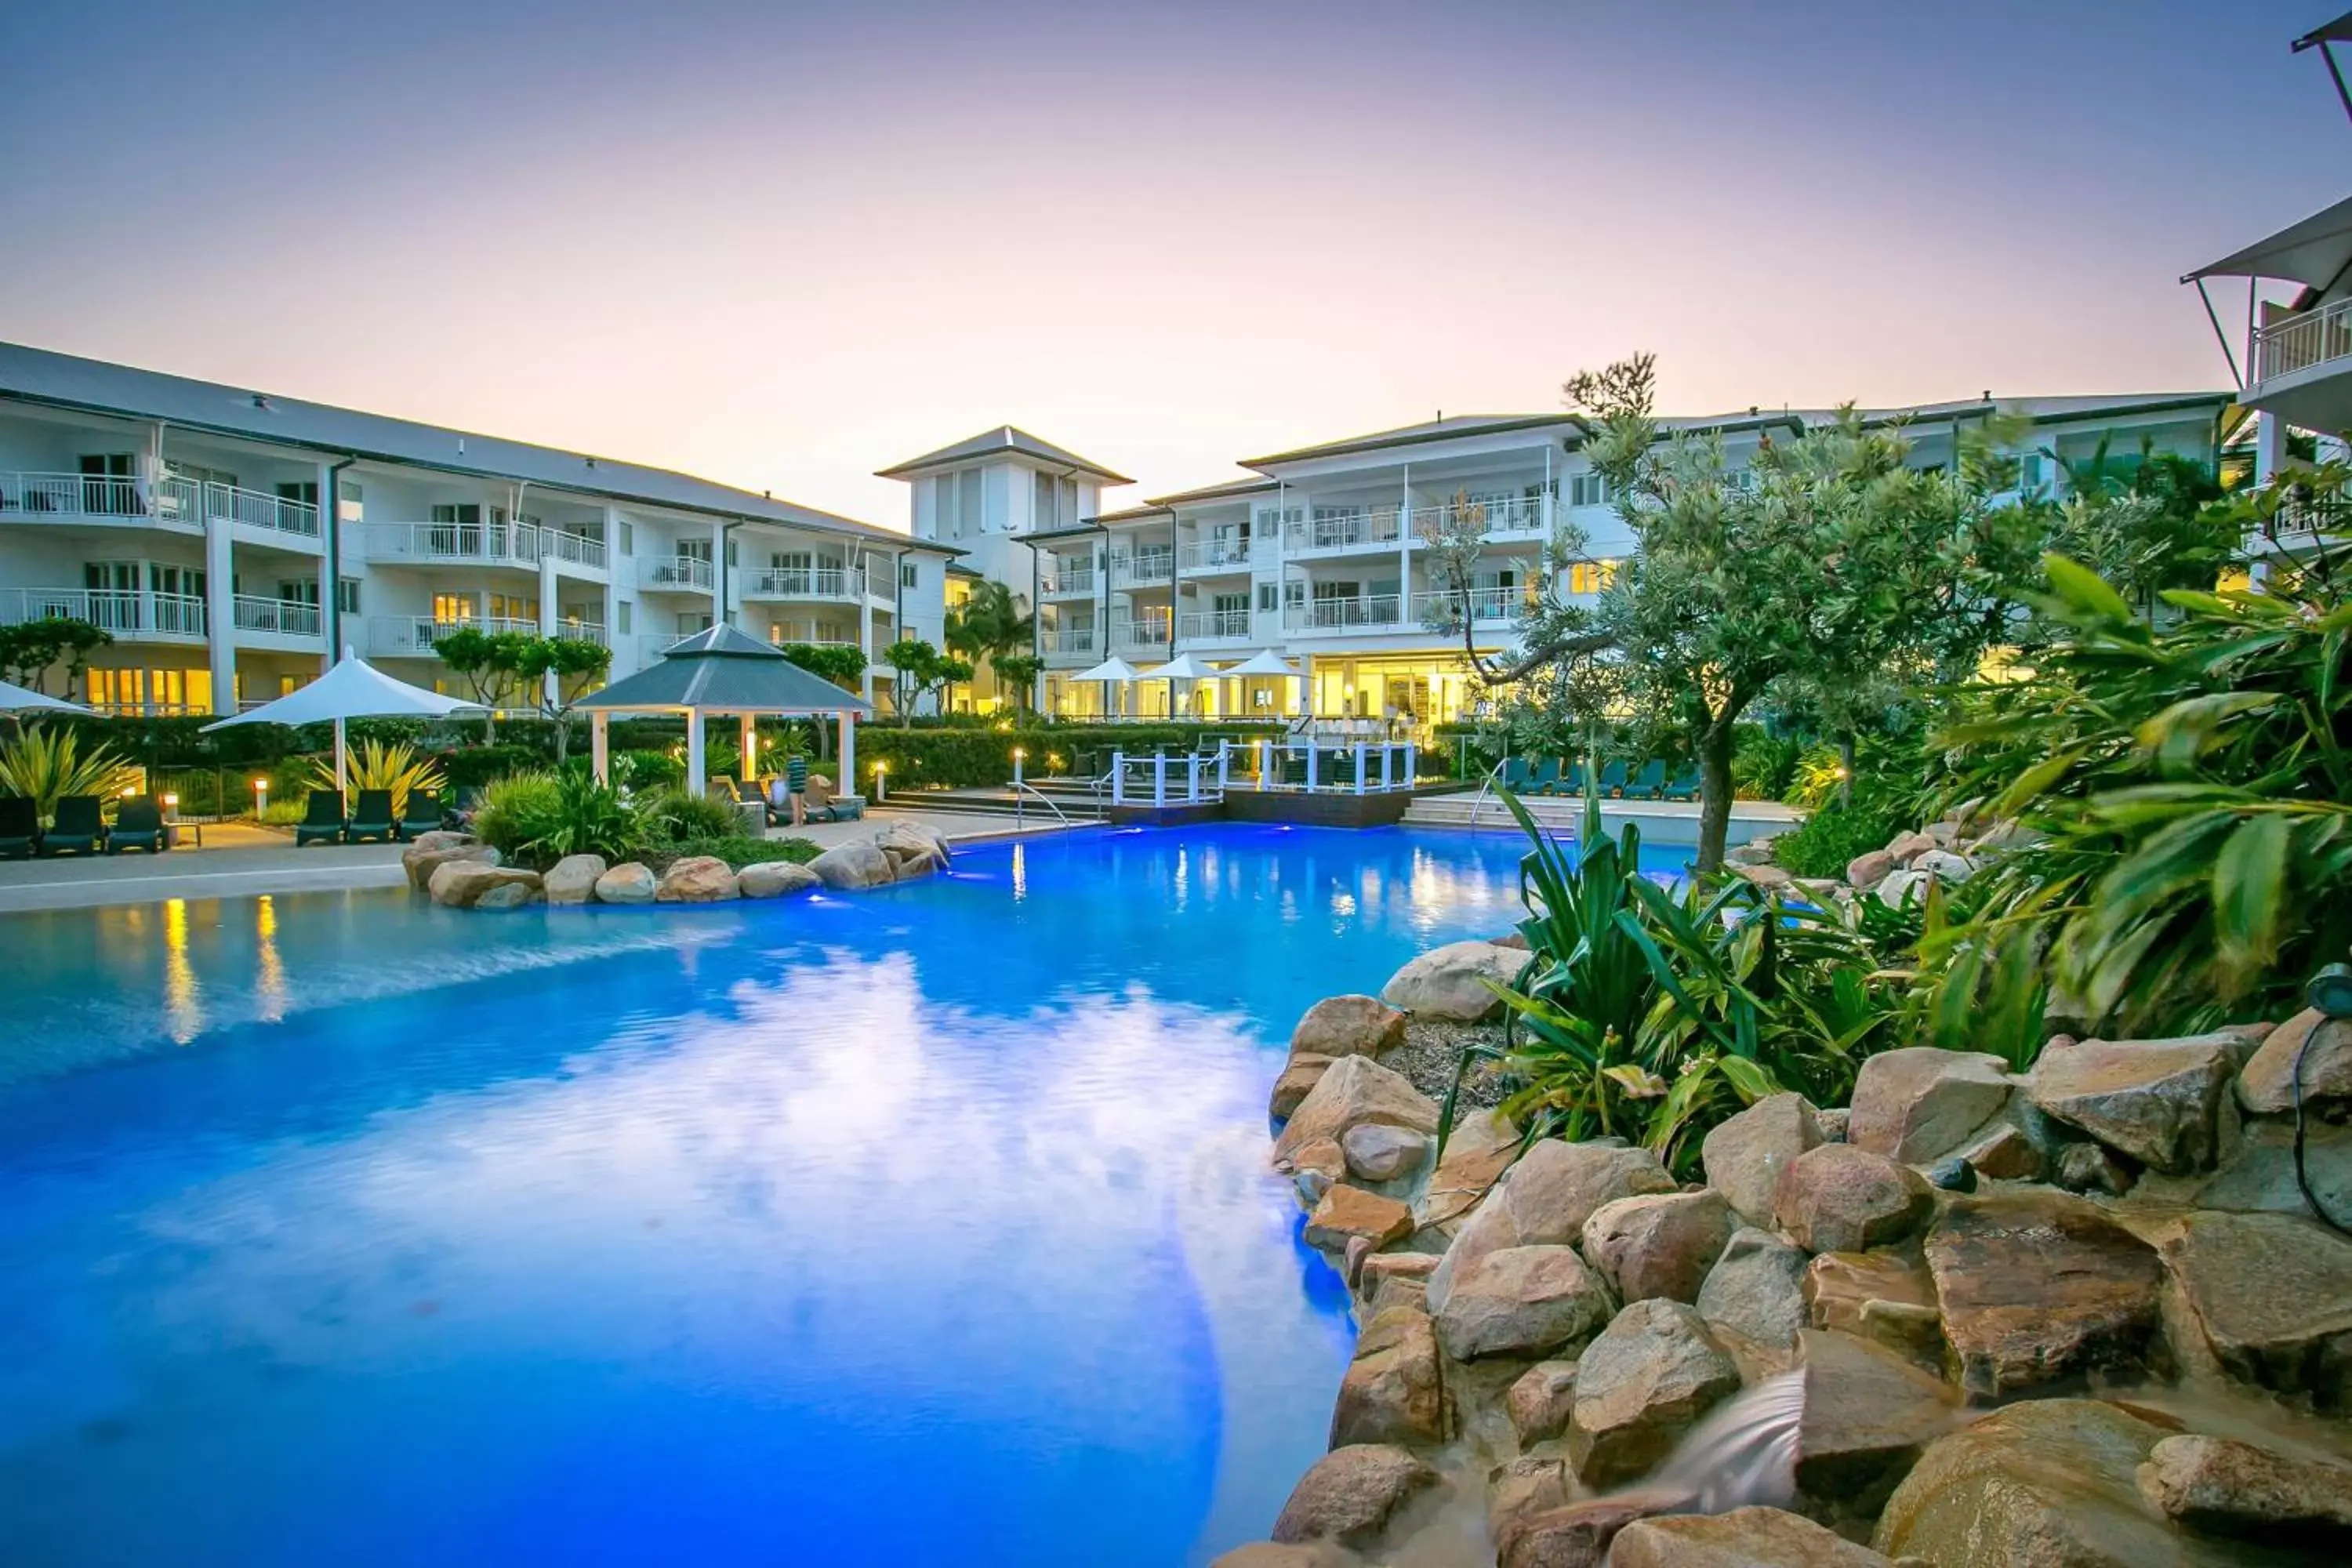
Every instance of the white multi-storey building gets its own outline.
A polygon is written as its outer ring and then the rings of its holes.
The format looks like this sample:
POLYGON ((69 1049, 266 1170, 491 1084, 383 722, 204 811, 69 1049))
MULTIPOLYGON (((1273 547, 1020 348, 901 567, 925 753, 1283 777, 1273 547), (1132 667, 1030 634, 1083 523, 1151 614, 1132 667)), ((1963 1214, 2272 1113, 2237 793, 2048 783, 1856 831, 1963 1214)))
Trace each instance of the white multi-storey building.
POLYGON ((902 635, 939 640, 953 548, 678 473, 0 343, 0 625, 59 615, 95 623, 114 639, 90 659, 86 696, 104 711, 145 714, 221 713, 276 698, 318 674, 331 650, 348 647, 415 683, 453 690, 435 640, 457 626, 591 637, 612 647, 614 677, 642 668, 670 642, 723 618, 767 641, 853 645, 866 651, 871 698, 877 652, 902 635))
MULTIPOLYGON (((1271 649, 1304 678, 1224 676, 1174 691, 1203 717, 1312 716, 1424 723, 1459 718, 1470 691, 1458 642, 1426 628, 1433 583, 1423 539, 1450 509, 1476 508, 1486 542, 1474 582, 1475 630, 1483 649, 1507 652, 1519 608, 1536 588, 1543 544, 1563 525, 1581 532, 1591 562, 1571 568, 1565 593, 1598 594, 1632 542, 1582 447, 1589 429, 1575 415, 1458 417, 1244 460, 1257 477, 1159 497, 1143 505, 1048 523, 1003 513, 991 554, 972 562, 1037 607, 1044 706, 1061 715, 1169 711, 1171 682, 1144 682, 1128 689, 1073 678, 1112 655, 1145 669, 1187 653, 1222 670, 1271 649)), ((2229 395, 2202 394, 1978 400, 1864 412, 1867 421, 1903 421, 1916 465, 1950 464, 1965 433, 2000 416, 2024 416, 2032 428, 2019 448, 2021 485, 2053 494, 2066 484, 2066 465, 2090 458, 2105 441, 2114 460, 2129 463, 2149 449, 2213 461, 2229 395)), ((1046 453, 1108 484, 1122 480, 1010 429, 1013 441, 957 447, 957 487, 1019 494, 1034 480, 1042 495, 1046 453)), ((1718 433, 1733 468, 1743 468, 1760 443, 1834 417, 1834 411, 1749 411, 1737 416, 1663 423, 1718 433)), ((937 539, 943 479, 916 485, 914 532, 937 539)), ((929 473, 928 458, 892 473, 929 473)))

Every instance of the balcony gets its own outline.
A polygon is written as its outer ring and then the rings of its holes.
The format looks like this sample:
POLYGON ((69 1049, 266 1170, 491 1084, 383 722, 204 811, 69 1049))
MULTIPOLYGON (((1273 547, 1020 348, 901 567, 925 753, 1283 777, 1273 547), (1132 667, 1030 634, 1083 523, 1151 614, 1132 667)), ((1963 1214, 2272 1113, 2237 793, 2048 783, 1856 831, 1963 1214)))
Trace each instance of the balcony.
POLYGON ((1470 500, 1414 509, 1411 518, 1417 538, 1428 538, 1459 513, 1483 522, 1483 534, 1486 538, 1543 536, 1549 533, 1548 511, 1542 498, 1523 496, 1470 500))
POLYGON ((1092 625, 1055 629, 1043 634, 1042 646, 1045 653, 1050 656, 1094 656, 1098 647, 1097 629, 1092 625))
POLYGON ((866 574, 858 570, 832 567, 776 569, 756 572, 749 575, 742 595, 747 599, 808 599, 857 603, 866 595, 866 574))
POLYGON ((602 624, 581 621, 566 620, 559 623, 550 636, 560 638, 590 642, 610 648, 612 645, 605 626, 602 624))
POLYGON ((1245 573, 1251 565, 1252 552, 1248 541, 1235 539, 1216 539, 1181 545, 1178 552, 1179 570, 1188 573, 1245 573))
POLYGON ((1251 636, 1251 616, 1247 610, 1186 613, 1179 618, 1180 636, 1186 645, 1214 641, 1246 641, 1251 636))
POLYGON ((1402 596, 1392 594, 1358 597, 1325 599, 1286 606, 1285 618, 1286 629, 1293 633, 1396 631, 1403 626, 1402 596))
POLYGON ((1167 583, 1171 580, 1175 552, 1171 548, 1131 553, 1115 554, 1111 560, 1112 583, 1115 587, 1129 587, 1167 583))
POLYGON ((67 618, 83 621, 104 629, 121 641, 202 644, 206 638, 208 623, 205 601, 200 596, 131 590, 34 589, 0 590, 0 624, 15 624, 49 618, 67 618))
POLYGON ((1402 537, 1401 509, 1391 504, 1378 507, 1318 508, 1312 521, 1293 521, 1286 525, 1285 537, 1288 552, 1293 556, 1395 546, 1402 537))
POLYGON ((1041 597, 1092 596, 1097 590, 1099 576, 1092 563, 1040 573, 1039 590, 1041 597))
POLYGON ((58 472, 0 472, 0 522, 48 523, 107 527, 158 527, 195 533, 205 531, 202 487, 193 480, 166 479, 153 484, 126 477, 106 477, 58 472))
POLYGON ((237 595, 233 599, 234 624, 241 641, 252 637, 317 640, 321 634, 320 609, 316 604, 262 596, 237 595))
POLYGON ((2273 413, 2306 428, 2331 431, 2352 427, 2352 296, 2260 327, 2249 345, 2250 382, 2241 400, 2244 405, 2273 413))
POLYGON ((438 639, 459 629, 471 628, 492 635, 516 633, 535 636, 541 631, 537 621, 509 617, 439 620, 431 616, 411 617, 377 617, 370 620, 369 639, 371 653, 384 657, 435 657, 438 639))
POLYGON ((714 584, 714 567, 710 559, 695 556, 679 555, 657 559, 646 565, 644 584, 652 589, 676 591, 711 590, 714 584))
POLYGON ((1110 628, 1110 643, 1115 651, 1159 651, 1166 648, 1170 641, 1171 622, 1164 618, 1148 617, 1113 622, 1110 628))
POLYGON ((316 543, 320 537, 319 507, 314 503, 286 499, 271 493, 209 481, 202 488, 205 516, 235 525, 316 543))
POLYGON ((768 625, 769 641, 775 646, 798 645, 816 647, 837 646, 859 647, 856 627, 845 627, 817 621, 773 621, 768 625))
POLYGON ((425 522, 368 524, 364 530, 370 560, 388 563, 445 564, 449 563, 504 566, 536 571, 540 558, 541 530, 528 524, 425 522))
POLYGON ((539 531, 541 553, 558 562, 600 572, 608 568, 607 547, 601 539, 543 525, 539 531))

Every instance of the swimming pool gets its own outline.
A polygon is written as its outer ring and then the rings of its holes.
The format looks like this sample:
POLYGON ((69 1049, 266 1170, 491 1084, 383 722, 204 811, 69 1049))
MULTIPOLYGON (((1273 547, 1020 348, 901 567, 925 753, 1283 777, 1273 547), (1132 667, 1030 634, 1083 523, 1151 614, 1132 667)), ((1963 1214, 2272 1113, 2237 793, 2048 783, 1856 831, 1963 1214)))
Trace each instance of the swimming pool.
POLYGON ((0 973, 17 1026, 0 1053, 0 1535, 10 1561, 45 1563, 1194 1563, 1265 1531, 1297 1474, 1318 1455, 1351 1334, 1337 1278, 1302 1244, 1286 1187, 1265 1170, 1265 1100, 1297 1013, 1324 994, 1370 987, 1424 945, 1501 930, 1517 917, 1513 836, 1220 826, 1081 836, 967 851, 953 877, 867 894, 709 908, 450 913, 397 893, 323 894, 22 916, 0 921, 0 973))

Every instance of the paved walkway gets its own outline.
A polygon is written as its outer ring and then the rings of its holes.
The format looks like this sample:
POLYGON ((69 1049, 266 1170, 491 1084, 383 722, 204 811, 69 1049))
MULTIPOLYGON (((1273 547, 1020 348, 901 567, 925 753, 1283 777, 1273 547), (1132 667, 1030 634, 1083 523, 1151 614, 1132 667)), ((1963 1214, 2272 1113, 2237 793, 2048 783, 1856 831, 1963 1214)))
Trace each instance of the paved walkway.
MULTIPOLYGON (((398 845, 313 845, 296 850, 289 834, 231 823, 205 826, 203 847, 188 843, 157 857, 142 853, 0 862, 0 914, 156 901, 170 899, 217 899, 304 891, 398 887, 404 881, 398 845)), ((771 837, 803 836, 824 847, 869 835, 888 818, 919 822, 955 840, 1055 830, 1055 823, 1040 829, 1035 814, 1018 824, 1013 817, 948 813, 893 812, 859 822, 809 825, 794 835, 780 828, 771 837)))

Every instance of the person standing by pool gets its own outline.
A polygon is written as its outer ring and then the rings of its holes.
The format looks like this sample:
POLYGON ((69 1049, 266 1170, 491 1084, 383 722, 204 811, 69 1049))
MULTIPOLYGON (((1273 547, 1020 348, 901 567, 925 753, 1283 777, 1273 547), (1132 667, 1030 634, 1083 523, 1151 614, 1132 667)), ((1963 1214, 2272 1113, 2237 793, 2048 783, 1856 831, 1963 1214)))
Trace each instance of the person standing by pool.
POLYGON ((785 786, 789 796, 792 825, 797 827, 804 825, 805 803, 804 799, 808 777, 808 765, 805 754, 795 752, 788 759, 785 776, 785 786))

